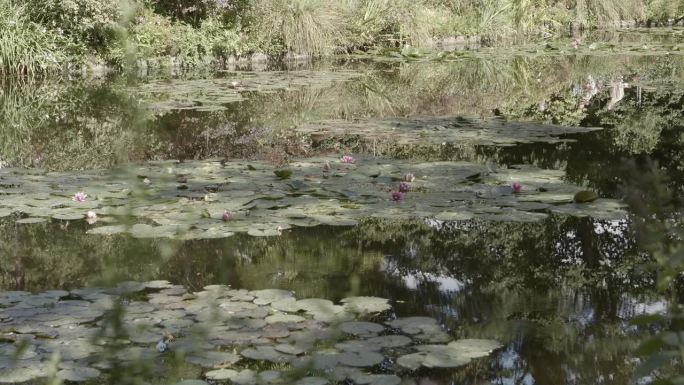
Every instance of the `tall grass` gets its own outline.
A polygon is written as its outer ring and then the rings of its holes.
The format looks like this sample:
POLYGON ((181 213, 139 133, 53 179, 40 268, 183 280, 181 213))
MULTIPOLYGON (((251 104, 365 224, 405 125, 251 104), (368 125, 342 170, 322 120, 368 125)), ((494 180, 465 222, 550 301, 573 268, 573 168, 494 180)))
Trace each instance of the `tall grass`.
POLYGON ((252 24, 249 31, 257 41, 257 45, 266 51, 272 53, 290 52, 317 56, 332 53, 345 46, 347 36, 342 9, 338 0, 257 0, 250 11, 252 15, 252 24))
POLYGON ((646 3, 642 0, 574 0, 570 2, 574 26, 589 27, 595 26, 608 27, 615 26, 622 21, 644 21, 646 16, 646 3))
POLYGON ((442 7, 432 6, 421 0, 346 0, 346 6, 350 36, 357 41, 357 45, 382 45, 393 44, 402 45, 407 44, 420 46, 429 43, 436 31, 436 26, 445 22, 448 14, 447 10, 442 7))
POLYGON ((55 70, 59 68, 60 64, 64 61, 66 56, 63 50, 65 42, 52 32, 29 20, 25 8, 11 0, 0 0, 0 74, 33 74, 55 70))

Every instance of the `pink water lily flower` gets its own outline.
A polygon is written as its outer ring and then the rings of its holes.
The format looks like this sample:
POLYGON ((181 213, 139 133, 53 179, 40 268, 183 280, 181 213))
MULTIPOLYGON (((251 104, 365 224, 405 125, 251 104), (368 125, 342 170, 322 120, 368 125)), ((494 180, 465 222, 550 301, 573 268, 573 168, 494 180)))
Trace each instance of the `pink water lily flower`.
POLYGON ((408 173, 404 175, 404 181, 410 183, 414 181, 415 179, 415 177, 413 173, 408 173))
POLYGON ((77 192, 72 198, 73 201, 78 202, 84 202, 87 198, 88 195, 86 193, 82 192, 77 192))
POLYGON ((519 183, 516 182, 511 185, 511 186, 513 193, 519 193, 522 191, 522 187, 524 187, 519 183))
POLYGON ((399 191, 402 193, 406 193, 408 192, 410 188, 409 184, 405 182, 401 182, 399 185, 399 191))
POLYGON ((391 199, 396 202, 402 200, 403 196, 401 192, 392 192, 391 195, 391 199))
POLYGON ((222 216, 222 220, 225 221, 229 221, 233 219, 233 214, 229 211, 225 210, 222 216))
POLYGON ((351 164, 355 163, 355 159, 351 156, 347 155, 345 155, 341 157, 340 160, 342 163, 351 164))

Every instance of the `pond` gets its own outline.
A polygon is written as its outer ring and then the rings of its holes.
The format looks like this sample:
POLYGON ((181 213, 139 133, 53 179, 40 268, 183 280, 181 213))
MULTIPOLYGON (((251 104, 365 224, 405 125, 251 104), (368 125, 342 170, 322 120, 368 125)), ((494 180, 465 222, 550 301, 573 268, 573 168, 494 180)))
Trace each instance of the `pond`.
MULTIPOLYGON (((2 353, 10 352, 22 337, 28 338, 28 362, 44 368, 19 377, 6 360, 0 360, 0 383, 40 381, 56 344, 115 326, 102 306, 115 306, 117 295, 124 294, 122 320, 135 323, 135 314, 156 314, 155 333, 128 342, 158 363, 166 359, 157 342, 175 344, 165 335, 208 320, 198 302, 217 302, 222 310, 259 312, 238 317, 256 324, 234 328, 260 332, 269 323, 272 335, 240 344, 235 336, 189 356, 180 371, 139 371, 151 384, 193 379, 243 384, 272 381, 271 374, 300 368, 283 350, 302 347, 291 340, 295 332, 341 327, 352 340, 324 348, 336 359, 304 373, 310 383, 344 380, 356 384, 625 384, 634 381, 635 349, 647 334, 629 323, 632 316, 665 312, 666 303, 655 291, 655 276, 640 267, 650 260, 638 244, 630 210, 622 201, 625 186, 637 176, 663 170, 675 192, 684 185, 684 60, 681 31, 626 32, 610 39, 598 34, 574 51, 565 40, 544 45, 438 54, 407 52, 337 58, 329 61, 238 67, 209 72, 114 75, 95 79, 3 80, 0 96, 0 336, 2 353), (364 367, 364 374, 331 372, 333 367, 364 367), (82 319, 55 326, 55 319, 81 315, 82 319), (403 350, 412 340, 435 347, 403 350), (381 356, 365 344, 387 347, 381 356), (331 320, 324 310, 345 315, 331 320), (183 307, 159 306, 183 300, 183 307)), ((64 354, 61 370, 66 380, 100 383, 113 368, 88 357, 104 345, 83 356, 64 354)), ((293 356, 313 357, 313 344, 293 356)))

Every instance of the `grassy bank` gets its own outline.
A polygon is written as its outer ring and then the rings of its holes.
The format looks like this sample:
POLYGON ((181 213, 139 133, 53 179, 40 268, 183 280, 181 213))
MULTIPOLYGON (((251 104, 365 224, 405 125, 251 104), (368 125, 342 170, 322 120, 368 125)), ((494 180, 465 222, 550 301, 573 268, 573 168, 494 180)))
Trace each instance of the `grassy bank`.
POLYGON ((88 65, 125 66, 130 64, 163 63, 186 66, 224 62, 258 53, 276 57, 292 54, 319 56, 387 46, 428 46, 441 39, 456 36, 479 36, 489 40, 546 37, 576 29, 610 27, 626 23, 639 24, 677 22, 684 18, 684 0, 229 0, 124 0, 110 1, 88 0, 0 0, 0 71, 6 74, 43 73, 88 65))

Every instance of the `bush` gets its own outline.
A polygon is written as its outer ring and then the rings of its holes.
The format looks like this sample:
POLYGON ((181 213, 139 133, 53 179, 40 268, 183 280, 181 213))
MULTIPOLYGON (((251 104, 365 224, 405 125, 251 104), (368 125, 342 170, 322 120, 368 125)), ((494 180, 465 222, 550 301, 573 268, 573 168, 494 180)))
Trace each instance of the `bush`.
POLYGON ((649 0, 647 4, 647 16, 648 20, 657 21, 662 21, 684 19, 684 1, 680 0, 679 1, 673 0, 649 0))
POLYGON ((24 7, 16 5, 12 0, 0 0, 0 71, 3 75, 11 73, 16 74, 31 74, 58 69, 60 63, 65 60, 65 54, 62 49, 66 43, 59 36, 29 20, 24 7))
POLYGON ((26 0, 26 8, 32 20, 59 34, 69 38, 73 41, 92 49, 99 50, 107 49, 109 44, 116 38, 116 32, 122 13, 122 2, 117 0, 26 0))
POLYGON ((247 7, 250 0, 150 0, 151 6, 156 13, 170 18, 175 21, 180 21, 199 27, 205 19, 224 16, 228 19, 235 20, 247 7))
POLYGON ((182 22, 174 22, 147 9, 143 8, 131 27, 129 38, 133 44, 135 55, 139 58, 155 58, 169 56, 179 58, 186 65, 193 65, 213 60, 215 58, 224 58, 232 54, 240 54, 244 49, 243 41, 236 31, 224 27, 222 23, 215 18, 210 18, 203 21, 198 28, 182 22))

